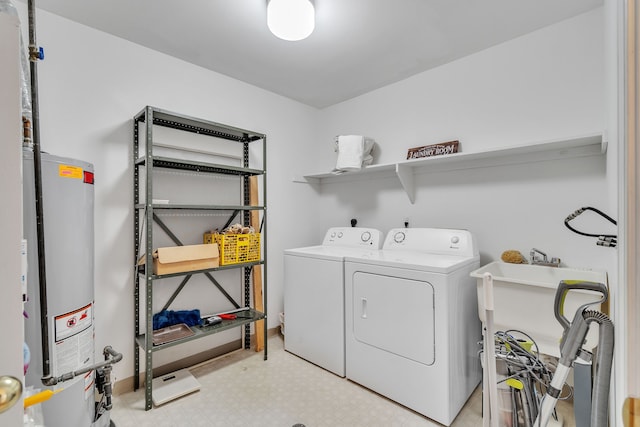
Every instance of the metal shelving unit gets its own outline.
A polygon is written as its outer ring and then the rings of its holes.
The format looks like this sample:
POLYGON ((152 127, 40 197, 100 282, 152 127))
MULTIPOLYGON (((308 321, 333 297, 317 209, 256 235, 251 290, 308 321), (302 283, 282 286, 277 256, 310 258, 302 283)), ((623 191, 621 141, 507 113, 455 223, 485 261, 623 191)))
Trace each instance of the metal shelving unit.
MULTIPOLYGON (((266 249, 266 135, 213 122, 199 119, 147 106, 134 117, 133 154, 134 186, 134 253, 135 257, 134 292, 135 328, 134 343, 134 390, 140 387, 140 349, 145 353, 145 407, 148 411, 152 406, 153 353, 157 351, 233 328, 244 326, 244 349, 250 348, 250 324, 262 319, 266 323, 267 301, 267 290, 266 251, 262 251, 262 258, 258 261, 222 266, 211 269, 161 275, 147 274, 145 266, 153 266, 154 237, 153 224, 158 225, 176 245, 183 245, 182 241, 165 225, 155 212, 176 210, 183 213, 209 211, 229 212, 229 224, 237 215, 241 214, 243 224, 248 225, 250 212, 256 210, 263 211, 261 233, 262 247, 266 249), (209 279, 236 310, 242 307, 222 287, 213 276, 216 272, 230 269, 243 269, 244 315, 215 325, 190 327, 193 335, 159 345, 153 344, 153 334, 146 332, 153 330, 153 299, 154 281, 171 277, 184 277, 163 309, 167 308, 184 287, 192 275, 203 274, 209 279), (208 174, 232 175, 240 177, 244 204, 235 205, 184 204, 154 203, 153 192, 153 175, 156 168, 208 174), (153 133, 156 126, 213 137, 219 140, 242 144, 242 166, 234 166, 168 157, 155 156, 153 133), (250 307, 251 276, 252 268, 261 264, 263 273, 263 313, 250 307), (262 176, 262 189, 263 206, 250 206, 249 180, 250 176, 262 176), (249 144, 262 141, 262 169, 249 168, 249 144), (138 258, 144 257, 144 265, 138 265, 138 258), (141 125, 146 123, 144 135, 140 131, 141 125), (141 308, 143 292, 146 303, 141 308), (143 153, 140 145, 144 142, 143 153)), ((264 359, 267 359, 267 328, 264 326, 264 359)))

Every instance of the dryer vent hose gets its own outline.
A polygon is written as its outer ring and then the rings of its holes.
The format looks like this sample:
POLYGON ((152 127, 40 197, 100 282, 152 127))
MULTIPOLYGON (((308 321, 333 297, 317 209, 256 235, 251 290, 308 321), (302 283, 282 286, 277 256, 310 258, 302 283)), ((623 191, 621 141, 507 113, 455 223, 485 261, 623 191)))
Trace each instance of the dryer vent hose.
POLYGON ((607 315, 595 310, 583 310, 583 317, 586 323, 596 322, 599 326, 599 339, 592 393, 591 427, 604 427, 608 426, 608 413, 609 399, 610 379, 612 366, 614 345, 614 325, 607 315))

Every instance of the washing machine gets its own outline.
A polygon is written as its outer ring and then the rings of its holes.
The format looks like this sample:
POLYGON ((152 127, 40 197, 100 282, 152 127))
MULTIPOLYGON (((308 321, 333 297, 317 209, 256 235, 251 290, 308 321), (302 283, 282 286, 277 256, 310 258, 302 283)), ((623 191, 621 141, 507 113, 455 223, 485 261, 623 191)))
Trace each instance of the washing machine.
POLYGON ((390 230, 380 251, 355 257, 345 256, 346 356, 346 377, 423 415, 445 425, 450 425, 480 381, 481 369, 478 353, 478 343, 481 339, 481 325, 478 318, 476 284, 469 274, 479 266, 478 249, 471 233, 464 230, 420 228, 390 230))
POLYGON ((284 346, 285 350, 340 376, 345 377, 345 317, 344 294, 344 258, 348 255, 356 257, 376 252, 380 249, 384 236, 379 230, 361 227, 334 227, 327 230, 322 245, 284 250, 284 308, 285 330, 284 346))

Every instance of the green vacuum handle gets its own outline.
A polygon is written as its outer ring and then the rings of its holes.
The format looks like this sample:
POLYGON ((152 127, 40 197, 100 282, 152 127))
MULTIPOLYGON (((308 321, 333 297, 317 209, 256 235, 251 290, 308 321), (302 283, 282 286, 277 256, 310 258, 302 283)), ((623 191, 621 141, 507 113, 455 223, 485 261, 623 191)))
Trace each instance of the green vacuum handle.
POLYGON ((554 304, 554 313, 556 318, 566 331, 572 325, 564 315, 564 302, 569 291, 580 290, 585 290, 599 292, 602 296, 601 300, 590 302, 579 307, 577 312, 580 312, 590 305, 600 304, 606 302, 608 298, 608 290, 606 285, 602 283, 576 280, 561 280, 556 292, 554 304))

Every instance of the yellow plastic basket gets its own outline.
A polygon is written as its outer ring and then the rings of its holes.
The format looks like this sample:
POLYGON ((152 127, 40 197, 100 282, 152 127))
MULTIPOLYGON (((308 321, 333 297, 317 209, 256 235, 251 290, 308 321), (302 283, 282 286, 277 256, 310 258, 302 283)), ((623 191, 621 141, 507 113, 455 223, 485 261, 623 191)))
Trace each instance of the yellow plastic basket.
POLYGON ((260 260, 260 233, 252 233, 250 234, 213 234, 213 242, 218 243, 220 252, 220 265, 227 265, 250 262, 256 261, 260 260))

